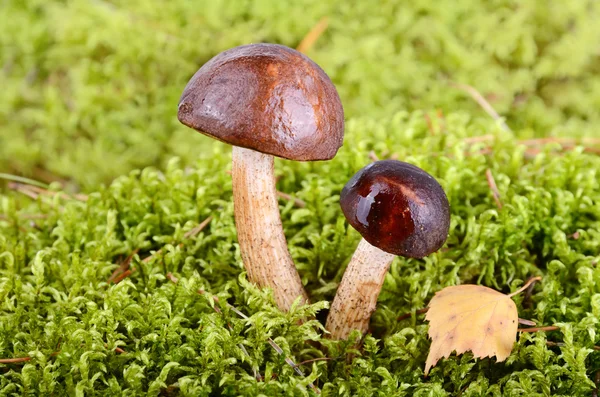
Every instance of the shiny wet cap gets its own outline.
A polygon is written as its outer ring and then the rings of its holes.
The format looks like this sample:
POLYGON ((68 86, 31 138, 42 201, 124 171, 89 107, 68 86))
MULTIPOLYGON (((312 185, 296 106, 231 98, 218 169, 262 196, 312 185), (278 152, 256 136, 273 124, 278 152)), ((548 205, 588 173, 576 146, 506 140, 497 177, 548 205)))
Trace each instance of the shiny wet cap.
POLYGON ((300 52, 281 45, 269 44, 252 44, 233 48, 217 55, 201 67, 187 84, 179 102, 178 119, 185 125, 223 142, 288 159, 304 161, 332 159, 343 143, 344 121, 343 108, 338 94, 331 80, 319 66, 300 52))
POLYGON ((340 198, 340 205, 345 216, 351 225, 372 245, 386 252, 401 256, 415 258, 425 257, 441 248, 447 239, 450 222, 450 213, 449 202, 443 189, 433 177, 421 169, 413 165, 395 160, 385 160, 372 163, 357 172, 343 188, 340 198))

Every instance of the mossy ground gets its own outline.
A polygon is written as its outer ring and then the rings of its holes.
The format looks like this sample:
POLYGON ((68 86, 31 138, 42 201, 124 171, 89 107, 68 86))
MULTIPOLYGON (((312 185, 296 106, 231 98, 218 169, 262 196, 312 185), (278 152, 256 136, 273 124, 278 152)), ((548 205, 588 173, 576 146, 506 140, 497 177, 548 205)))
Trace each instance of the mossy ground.
POLYGON ((311 395, 310 382, 325 395, 438 396, 580 396, 592 395, 600 365, 600 268, 600 156, 584 148, 593 141, 530 141, 534 136, 599 136, 597 108, 600 104, 598 4, 591 2, 560 4, 495 2, 388 2, 378 7, 327 2, 169 2, 159 6, 146 0, 121 2, 96 1, 3 3, 0 18, 9 25, 0 36, 0 170, 55 182, 46 193, 5 189, 0 197, 0 358, 30 358, 17 364, 0 364, 0 395, 311 395), (259 291, 245 280, 233 220, 228 148, 178 125, 175 116, 176 101, 187 79, 203 61, 228 46, 263 40, 294 46, 324 14, 330 17, 330 26, 310 54, 332 76, 342 95, 348 117, 345 143, 335 160, 311 164, 277 160, 278 189, 303 200, 305 208, 281 199, 281 213, 290 250, 314 305, 283 314, 276 310, 267 291, 259 291), (322 323, 336 287, 360 236, 345 223, 337 203, 340 190, 351 175, 370 161, 370 151, 381 157, 396 157, 422 167, 438 179, 448 194, 452 209, 451 233, 444 249, 423 260, 396 259, 387 277, 363 347, 323 339, 322 323), (506 363, 464 355, 443 360, 426 379, 422 376, 429 343, 423 317, 416 314, 441 287, 463 283, 481 283, 504 292, 515 290, 530 276, 543 276, 528 298, 516 297, 520 316, 561 330, 520 336, 506 363), (476 86, 507 119, 514 132, 502 130, 467 94, 448 85, 449 80, 476 86), (131 254, 133 274, 116 284, 108 281, 113 271, 131 254), (489 169, 500 191, 500 209, 485 178, 489 169), (212 221, 198 234, 187 238, 186 233, 210 216, 212 221), (301 365, 305 378, 284 361, 286 357, 301 365), (243 320, 223 303, 229 302, 250 318, 243 320), (267 343, 270 336, 285 352, 281 356, 267 343), (213 295, 219 299, 223 313, 214 312, 213 295), (87 197, 54 193, 84 191, 87 197), (166 277, 170 272, 180 280, 176 285, 166 277), (317 319, 299 324, 310 313, 317 319))

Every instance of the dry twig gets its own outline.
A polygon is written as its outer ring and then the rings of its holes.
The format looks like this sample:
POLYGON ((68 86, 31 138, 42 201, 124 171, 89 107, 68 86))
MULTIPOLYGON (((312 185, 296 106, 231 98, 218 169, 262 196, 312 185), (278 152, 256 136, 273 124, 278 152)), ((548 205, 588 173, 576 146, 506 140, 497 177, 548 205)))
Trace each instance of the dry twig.
POLYGON ((31 360, 31 357, 23 357, 19 358, 5 359, 0 359, 0 364, 10 364, 23 363, 31 360))
POLYGON ((20 183, 11 182, 8 184, 8 188, 17 192, 25 195, 34 200, 36 200, 39 196, 40 195, 26 188, 27 185, 20 184, 20 183))
POLYGON ((379 158, 374 151, 370 151, 368 155, 371 161, 376 162, 374 161, 379 161, 379 158))
POLYGON ((489 186, 493 194, 494 199, 498 208, 502 210, 502 203, 500 199, 500 193, 495 182, 495 180, 492 174, 490 169, 486 169, 486 178, 489 186))
POLYGON ((579 138, 557 137, 547 137, 543 138, 535 138, 518 141, 522 144, 529 146, 536 146, 548 144, 552 143, 569 144, 576 145, 583 144, 600 145, 600 138, 595 138, 585 137, 579 138))
POLYGON ((289 201, 293 201, 296 206, 301 208, 305 208, 306 206, 306 202, 298 198, 293 197, 293 196, 286 193, 280 191, 276 191, 276 195, 279 197, 289 201))
POLYGON ((303 361, 297 364, 299 366, 314 362, 321 361, 327 361, 334 360, 334 358, 324 357, 320 358, 316 358, 303 361))
POLYGON ((67 198, 75 199, 81 201, 87 201, 89 196, 82 194, 78 194, 70 195, 66 193, 62 192, 51 191, 34 185, 26 184, 18 182, 10 182, 7 187, 20 193, 24 194, 33 199, 37 199, 40 195, 45 196, 52 197, 57 196, 63 196, 67 198))
POLYGON ((29 189, 39 194, 40 194, 53 197, 54 196, 59 195, 63 195, 81 201, 86 201, 88 200, 88 196, 84 194, 73 194, 73 195, 62 192, 49 191, 49 190, 35 186, 28 186, 29 189))
POLYGON ((128 270, 130 264, 135 254, 139 253, 139 249, 135 249, 121 264, 111 275, 108 280, 108 282, 110 282, 116 279, 118 275, 128 270))
POLYGON ((526 284, 528 287, 524 296, 522 304, 526 307, 531 307, 531 298, 535 284, 536 282, 541 280, 541 278, 539 277, 532 277, 534 278, 530 278, 526 284))
POLYGON ((524 333, 545 332, 550 331, 555 331, 561 329, 557 326, 544 326, 542 327, 521 328, 520 328, 516 331, 524 333))
MULTIPOLYGON (((30 361, 31 361, 32 357, 19 357, 21 358, 1 359, 0 360, 0 364, 17 364, 24 363, 30 361)), ((117 353, 122 354, 126 354, 127 352, 121 348, 117 347, 113 350, 117 353)), ((56 351, 51 354, 52 357, 56 356, 61 353, 59 352, 61 351, 56 351)), ((105 347, 108 347, 107 344, 104 344, 105 347)))
MULTIPOLYGON (((412 313, 405 313, 397 318, 397 321, 401 321, 412 317, 412 313)), ((429 309, 430 308, 426 307, 415 311, 415 315, 416 313, 417 315, 426 313, 429 309)))
POLYGON ((209 216, 203 221, 195 227, 186 233, 184 234, 184 238, 188 239, 197 235, 212 221, 213 217, 214 216, 209 216))
POLYGON ((526 282, 522 287, 515 291, 507 295, 511 298, 517 295, 524 291, 536 282, 541 281, 543 277, 539 276, 534 276, 536 277, 532 277, 526 281, 526 282))
POLYGON ((536 323, 530 320, 519 318, 518 321, 519 324, 530 326, 532 327, 536 325, 536 323))
POLYGON ((424 116, 428 129, 432 135, 435 135, 436 133, 432 123, 431 118, 429 115, 430 114, 425 114, 424 116))
POLYGON ((470 137, 463 139, 463 142, 467 144, 473 144, 483 142, 491 141, 495 139, 495 136, 491 134, 487 134, 489 135, 486 135, 470 137))
POLYGON ((493 119, 500 123, 501 128, 506 131, 510 131, 510 128, 506 124, 503 119, 482 95, 473 87, 469 85, 460 83, 450 82, 450 86, 457 88, 466 92, 489 114, 493 119))
POLYGON ((318 39, 324 32, 327 28, 329 22, 327 17, 322 17, 317 23, 306 35, 297 47, 297 51, 304 53, 307 53, 313 46, 318 39))

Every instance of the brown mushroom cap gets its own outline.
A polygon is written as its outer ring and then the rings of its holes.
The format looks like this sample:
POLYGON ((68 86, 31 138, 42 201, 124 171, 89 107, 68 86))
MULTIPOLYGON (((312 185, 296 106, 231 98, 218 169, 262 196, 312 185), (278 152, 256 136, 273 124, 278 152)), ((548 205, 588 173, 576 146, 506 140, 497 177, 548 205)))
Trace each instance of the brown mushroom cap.
POLYGON ((450 210, 448 200, 443 189, 433 177, 421 169, 410 164, 394 160, 385 160, 371 163, 355 174, 342 190, 340 201, 342 210, 351 225, 372 245, 392 254, 408 257, 419 258, 426 256, 438 250, 444 243, 448 235, 450 220, 450 210))
POLYGON ((325 160, 333 158, 343 142, 344 120, 343 110, 340 99, 333 83, 319 66, 300 52, 281 45, 269 44, 252 44, 233 48, 217 55, 200 68, 185 87, 179 103, 178 118, 183 124, 226 143, 293 160, 325 160))

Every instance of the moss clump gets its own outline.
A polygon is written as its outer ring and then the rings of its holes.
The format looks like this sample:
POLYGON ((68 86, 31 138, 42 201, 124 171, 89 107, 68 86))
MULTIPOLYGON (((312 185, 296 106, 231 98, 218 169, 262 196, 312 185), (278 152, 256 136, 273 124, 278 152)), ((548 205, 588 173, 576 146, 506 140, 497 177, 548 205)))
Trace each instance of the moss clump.
POLYGON ((554 144, 534 147, 491 123, 472 120, 464 113, 450 113, 441 118, 416 112, 384 118, 354 118, 348 122, 346 145, 332 162, 312 163, 277 162, 280 189, 306 202, 305 209, 295 206, 293 201, 281 201, 282 217, 290 248, 314 305, 284 315, 276 310, 268 292, 257 290, 246 281, 237 246, 232 209, 228 148, 218 145, 191 169, 172 159, 164 172, 150 168, 117 178, 109 187, 96 191, 83 201, 56 194, 41 195, 35 200, 10 192, 0 198, 0 358, 30 357, 20 364, 0 364, 0 394, 5 395, 312 395, 311 382, 325 395, 474 396, 591 395, 600 365, 600 353, 594 349, 600 335, 600 255, 600 157, 554 144), (356 170, 368 163, 370 150, 382 157, 395 156, 420 166, 438 178, 448 194, 452 210, 451 232, 446 248, 423 260, 396 258, 386 279, 364 348, 357 350, 349 343, 322 339, 322 322, 329 302, 360 236, 346 225, 337 203, 341 187, 356 170), (397 317, 424 307, 436 291, 451 284, 477 282, 505 292, 518 288, 528 276, 544 276, 527 301, 517 298, 520 316, 545 325, 558 324, 561 331, 520 336, 511 356, 502 364, 490 359, 474 360, 469 354, 444 360, 424 379, 423 370, 428 348, 427 326, 419 315, 398 322, 397 317), (107 281, 120 262, 133 253, 134 273, 116 285, 107 281), (327 356, 328 361, 310 361, 300 366, 306 377, 299 376, 267 342, 269 336, 283 349, 285 356, 297 363, 327 356), (485 179, 489 168, 501 194, 502 209, 498 209, 485 179), (196 237, 185 238, 184 234, 211 215, 210 224, 196 237), (223 303, 229 302, 251 318, 243 321, 223 303), (215 313, 210 296, 218 296, 224 313, 215 313), (315 312, 317 320, 298 324, 297 319, 315 312), (176 285, 165 277, 170 272, 180 279, 176 285))
POLYGON ((477 2, 469 0, 401 2, 391 0, 374 7, 367 1, 357 3, 331 0, 273 1, 210 0, 192 3, 182 0, 173 0, 158 7, 151 0, 106 0, 57 2, 30 0, 5 2, 0 9, 0 19, 4 23, 0 47, 0 170, 27 175, 40 179, 68 181, 70 189, 92 190, 131 170, 151 165, 163 167, 174 154, 180 157, 184 165, 192 164, 210 142, 178 125, 175 117, 177 100, 188 79, 202 63, 219 52, 236 45, 265 41, 295 46, 322 17, 329 16, 329 27, 309 54, 332 77, 339 90, 348 116, 386 116, 398 111, 442 109, 446 113, 463 109, 473 114, 483 113, 465 93, 448 85, 448 80, 471 85, 479 89, 524 137, 539 134, 597 135, 600 103, 599 63, 600 4, 591 0, 554 4, 500 0, 477 2))

